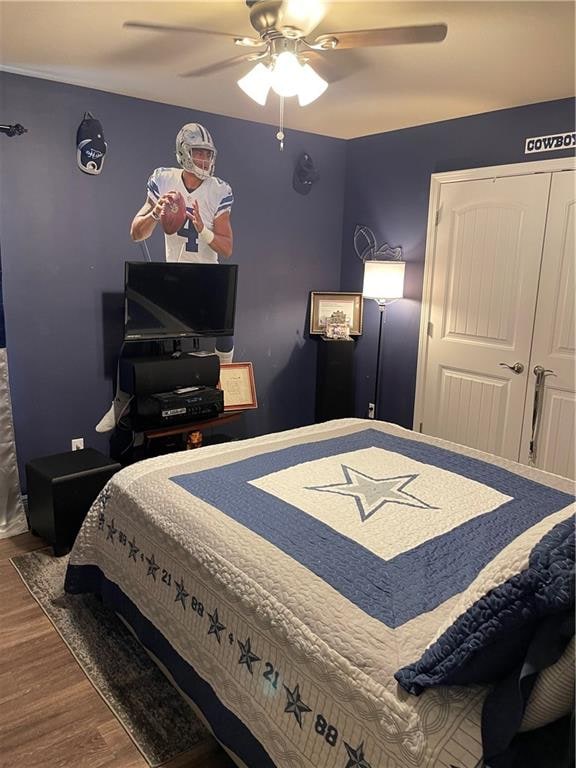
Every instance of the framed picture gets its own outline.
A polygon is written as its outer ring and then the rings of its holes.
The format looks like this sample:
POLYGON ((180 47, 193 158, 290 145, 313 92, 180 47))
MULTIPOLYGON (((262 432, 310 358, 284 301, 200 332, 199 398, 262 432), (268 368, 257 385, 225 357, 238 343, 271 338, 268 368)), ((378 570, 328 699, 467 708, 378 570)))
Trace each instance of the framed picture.
POLYGON ((252 363, 249 362, 245 363, 238 363, 222 364, 220 368, 220 377, 219 388, 223 390, 224 396, 224 411, 232 411, 244 409, 257 408, 257 402, 252 363))
POLYGON ((325 334, 326 324, 337 325, 349 325, 349 332, 351 336, 359 336, 362 332, 362 318, 363 302, 361 293, 331 293, 311 292, 310 334, 325 334))

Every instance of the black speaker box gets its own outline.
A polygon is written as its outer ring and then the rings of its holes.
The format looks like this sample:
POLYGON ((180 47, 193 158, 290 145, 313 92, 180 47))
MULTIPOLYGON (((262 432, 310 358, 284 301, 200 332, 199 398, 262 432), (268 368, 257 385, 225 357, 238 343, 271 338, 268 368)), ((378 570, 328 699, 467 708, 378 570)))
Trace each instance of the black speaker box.
POLYGON ((330 340, 320 339, 318 344, 316 393, 316 409, 315 414, 316 422, 322 422, 332 419, 354 417, 354 378, 353 357, 355 345, 354 340, 330 340))
POLYGON ((71 548, 82 523, 91 505, 110 477, 121 468, 120 464, 108 458, 94 449, 88 448, 81 450, 52 455, 32 460, 26 464, 28 503, 28 517, 30 528, 36 533, 52 544, 56 555, 62 554, 71 548))
POLYGON ((220 370, 220 363, 218 355, 214 354, 202 355, 193 355, 184 353, 180 357, 162 356, 135 358, 121 358, 119 365, 120 389, 130 394, 141 396, 170 391, 180 388, 192 386, 215 387, 219 380, 220 370))

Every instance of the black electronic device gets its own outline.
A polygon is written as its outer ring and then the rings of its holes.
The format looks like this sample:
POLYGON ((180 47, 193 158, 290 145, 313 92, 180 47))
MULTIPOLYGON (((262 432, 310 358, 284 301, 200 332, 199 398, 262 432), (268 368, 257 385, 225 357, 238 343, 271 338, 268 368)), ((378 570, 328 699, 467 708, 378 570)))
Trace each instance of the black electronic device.
POLYGON ((353 357, 356 343, 352 340, 331 340, 320 339, 318 347, 315 418, 317 423, 333 419, 345 418, 354 416, 354 404, 355 398, 353 357))
POLYGON ((219 381, 220 369, 219 356, 215 354, 201 355, 185 353, 178 357, 164 356, 133 358, 121 358, 119 364, 120 390, 138 396, 145 396, 160 392, 165 392, 191 386, 215 387, 219 381))
POLYGON ((28 498, 28 517, 31 530, 53 545, 54 555, 62 555, 71 548, 82 523, 92 504, 101 490, 114 473, 121 469, 121 465, 91 448, 47 456, 31 460, 26 465, 26 471, 28 498))
POLYGON ((233 336, 234 330, 238 265, 156 262, 125 262, 125 320, 124 341, 141 341, 158 339, 233 336))
POLYGON ((149 429, 192 421, 215 417, 222 413, 224 408, 224 400, 222 390, 211 387, 188 387, 178 391, 156 393, 146 397, 136 397, 131 413, 131 420, 133 429, 149 429))

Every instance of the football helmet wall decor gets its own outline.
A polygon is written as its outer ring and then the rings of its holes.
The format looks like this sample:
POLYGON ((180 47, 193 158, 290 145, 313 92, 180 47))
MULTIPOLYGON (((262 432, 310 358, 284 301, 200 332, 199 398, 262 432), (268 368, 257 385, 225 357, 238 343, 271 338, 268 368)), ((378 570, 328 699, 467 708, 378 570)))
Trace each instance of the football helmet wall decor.
POLYGON ((320 177, 319 173, 314 166, 312 158, 306 153, 302 153, 299 157, 296 164, 293 175, 293 187, 296 192, 303 195, 307 195, 310 191, 313 185, 320 177))
POLYGON ((85 173, 92 175, 97 175, 101 173, 107 149, 107 145, 104 139, 103 130, 100 121, 94 118, 90 112, 85 112, 83 119, 78 127, 76 140, 77 148, 77 162, 80 169, 85 173))

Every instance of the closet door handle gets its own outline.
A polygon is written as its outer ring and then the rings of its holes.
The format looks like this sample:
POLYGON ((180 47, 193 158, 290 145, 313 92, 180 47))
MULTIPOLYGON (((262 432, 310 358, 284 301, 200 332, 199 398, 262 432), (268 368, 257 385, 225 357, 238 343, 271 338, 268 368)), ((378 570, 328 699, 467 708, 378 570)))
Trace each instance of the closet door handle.
POLYGON ((524 365, 520 362, 518 362, 514 363, 516 364, 510 365, 504 362, 500 362, 499 365, 505 367, 506 367, 511 370, 517 374, 521 374, 524 370, 524 365))
POLYGON ((536 382, 534 396, 532 420, 532 432, 529 451, 529 460, 531 464, 535 464, 537 457, 537 448, 541 417, 541 409, 546 376, 551 375, 555 375, 554 371, 550 369, 546 369, 542 366, 538 365, 534 367, 533 372, 536 377, 536 382))

